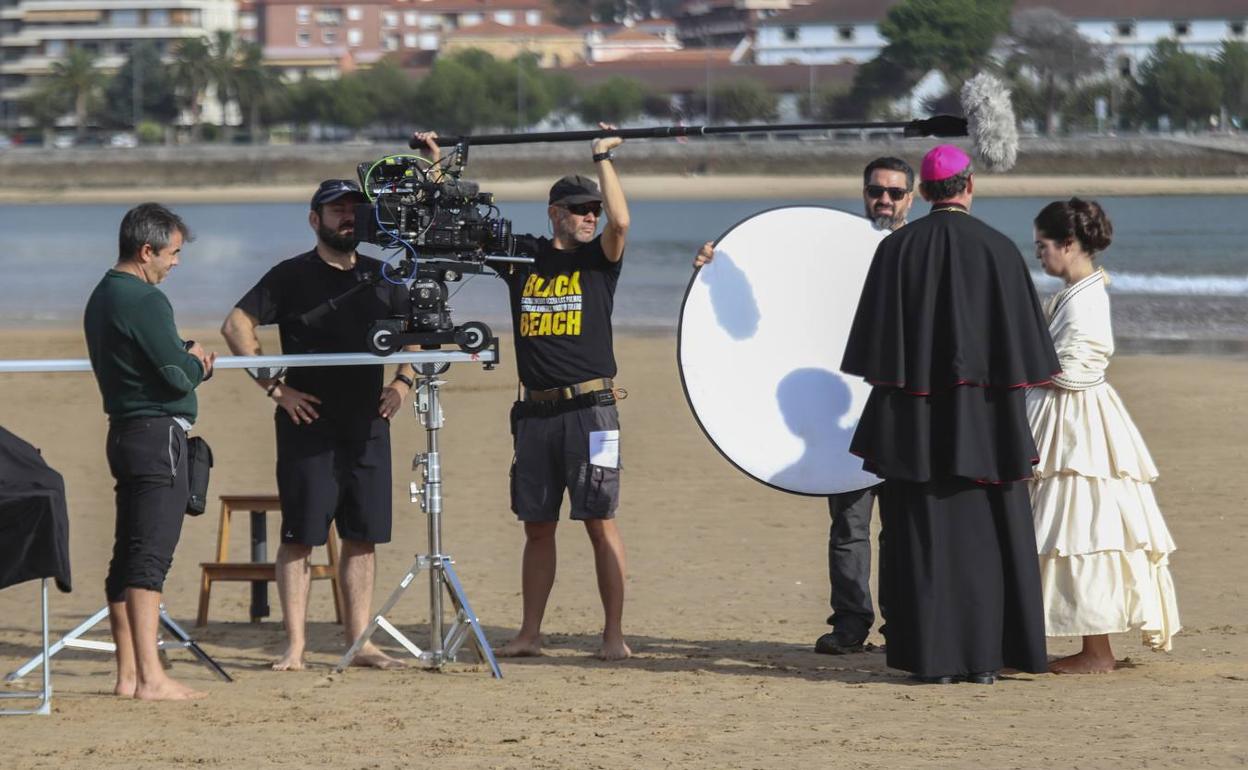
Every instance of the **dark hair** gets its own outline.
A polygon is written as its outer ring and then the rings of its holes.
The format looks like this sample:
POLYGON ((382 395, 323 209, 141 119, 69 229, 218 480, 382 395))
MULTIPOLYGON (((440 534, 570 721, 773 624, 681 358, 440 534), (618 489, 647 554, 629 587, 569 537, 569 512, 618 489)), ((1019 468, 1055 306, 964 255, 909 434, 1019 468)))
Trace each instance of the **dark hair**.
POLYGON ((138 205, 127 212, 121 222, 119 236, 119 260, 132 260, 137 257, 144 244, 149 244, 157 252, 166 248, 172 240, 174 231, 180 232, 184 243, 193 240, 190 230, 180 217, 158 203, 150 202, 138 205))
POLYGON ((920 192, 925 199, 931 202, 945 201, 956 197, 967 189, 970 177, 974 172, 971 165, 967 165, 964 169, 954 176, 939 180, 920 181, 920 192))
POLYGON ((907 190, 912 190, 914 186, 915 173, 912 167, 902 159, 890 156, 884 156, 875 159, 868 163, 863 172, 863 179, 864 185, 869 183, 872 172, 879 169, 905 173, 907 179, 906 186, 907 190))
POLYGON ((1045 237, 1063 243, 1077 241, 1086 252, 1093 254, 1105 250, 1112 242, 1113 230, 1111 221, 1097 202, 1072 197, 1069 201, 1055 201, 1045 206, 1034 220, 1035 229, 1045 237))

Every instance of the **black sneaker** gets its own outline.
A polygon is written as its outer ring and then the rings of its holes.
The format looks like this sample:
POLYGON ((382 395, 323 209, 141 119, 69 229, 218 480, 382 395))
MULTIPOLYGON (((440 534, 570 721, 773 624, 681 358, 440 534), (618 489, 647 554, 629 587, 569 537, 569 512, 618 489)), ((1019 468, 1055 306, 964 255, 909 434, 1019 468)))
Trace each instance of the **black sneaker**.
POLYGON ((864 639, 851 637, 835 632, 829 632, 819 637, 815 644, 815 652, 820 654, 837 655, 859 653, 864 651, 864 639))

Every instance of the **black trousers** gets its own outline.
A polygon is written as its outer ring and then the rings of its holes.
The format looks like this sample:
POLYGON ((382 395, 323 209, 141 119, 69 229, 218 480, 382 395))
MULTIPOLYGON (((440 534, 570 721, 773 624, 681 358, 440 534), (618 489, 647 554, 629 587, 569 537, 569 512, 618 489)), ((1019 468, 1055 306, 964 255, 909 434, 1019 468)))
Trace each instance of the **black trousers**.
POLYGON ((185 431, 169 416, 110 421, 106 452, 110 471, 115 480, 116 523, 114 549, 105 583, 109 603, 123 601, 125 589, 130 587, 162 592, 180 534, 189 496, 187 480, 187 439, 185 431))
MULTIPOLYGON (((860 641, 866 638, 876 621, 869 582, 871 565, 870 523, 875 487, 861 490, 828 496, 830 523, 828 546, 828 568, 830 584, 830 602, 832 614, 827 621, 841 635, 860 641)), ((882 590, 879 597, 880 616, 886 620, 886 598, 882 590)), ((885 544, 882 531, 878 542, 882 561, 885 544)))
POLYGON ((1038 674, 1047 670, 1043 605, 1032 514, 1026 481, 991 485, 956 478, 927 483, 887 481, 879 489, 880 510, 889 548, 882 554, 880 582, 889 599, 887 665, 926 677, 997 671, 1005 666, 1038 674))

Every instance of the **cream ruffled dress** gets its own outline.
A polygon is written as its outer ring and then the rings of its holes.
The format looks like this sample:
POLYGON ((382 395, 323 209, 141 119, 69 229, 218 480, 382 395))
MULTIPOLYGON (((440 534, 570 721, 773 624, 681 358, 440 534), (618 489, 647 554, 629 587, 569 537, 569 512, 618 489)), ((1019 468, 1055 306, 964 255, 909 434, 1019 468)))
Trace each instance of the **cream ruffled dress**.
POLYGON ((1114 348, 1106 274, 1100 270, 1061 291, 1047 304, 1046 315, 1063 371, 1047 388, 1032 388, 1027 395, 1028 417, 1039 453, 1031 493, 1046 615, 1046 633, 1050 636, 1078 636, 1140 631, 1146 644, 1158 650, 1169 650, 1180 623, 1168 559, 1176 548, 1155 500, 1151 484, 1159 475, 1147 448, 1116 391, 1105 381, 1105 371, 1114 348))

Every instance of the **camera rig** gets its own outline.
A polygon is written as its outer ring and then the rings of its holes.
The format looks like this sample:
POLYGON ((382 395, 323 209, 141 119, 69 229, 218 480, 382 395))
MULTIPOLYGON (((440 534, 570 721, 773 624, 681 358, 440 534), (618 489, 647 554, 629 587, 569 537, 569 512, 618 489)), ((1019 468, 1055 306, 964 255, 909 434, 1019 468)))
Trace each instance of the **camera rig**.
POLYGON ((497 264, 533 262, 530 257, 516 256, 510 221, 502 217, 491 193, 481 191, 478 184, 461 178, 467 160, 468 142, 461 141, 437 163, 416 155, 398 154, 359 164, 357 171, 366 201, 355 208, 355 238, 384 248, 402 251, 396 267, 386 267, 376 279, 409 284, 410 306, 406 315, 375 322, 368 332, 367 347, 372 352, 385 356, 411 344, 430 349, 453 343, 466 352, 477 352, 497 342, 487 324, 475 321, 456 326, 452 319, 447 283, 460 281, 465 275, 494 273, 497 264))

